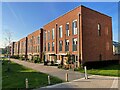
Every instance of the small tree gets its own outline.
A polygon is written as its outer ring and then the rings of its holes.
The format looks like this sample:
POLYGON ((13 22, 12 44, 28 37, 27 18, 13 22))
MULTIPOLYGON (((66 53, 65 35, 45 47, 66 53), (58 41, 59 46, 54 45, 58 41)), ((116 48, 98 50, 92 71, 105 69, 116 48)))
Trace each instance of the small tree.
POLYGON ((10 31, 6 31, 5 34, 5 42, 6 40, 5 46, 7 50, 7 56, 9 61, 8 62, 8 67, 7 71, 10 71, 9 62, 10 64, 10 53, 11 45, 10 45, 12 41, 12 33, 10 31), (8 44, 8 45, 7 46, 7 44, 8 44))
POLYGON ((68 61, 67 59, 67 64, 70 64, 71 60, 71 56, 69 52, 68 51, 67 56, 66 54, 68 61))

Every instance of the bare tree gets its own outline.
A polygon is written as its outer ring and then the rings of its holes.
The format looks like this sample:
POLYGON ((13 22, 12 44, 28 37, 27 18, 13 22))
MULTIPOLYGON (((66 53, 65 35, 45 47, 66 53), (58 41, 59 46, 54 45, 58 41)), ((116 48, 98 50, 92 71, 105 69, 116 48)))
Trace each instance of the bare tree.
POLYGON ((9 31, 7 32, 6 33, 5 41, 7 42, 7 55, 10 61, 10 50, 12 39, 12 32, 9 31))
POLYGON ((7 53, 8 63, 8 70, 6 71, 10 71, 9 62, 10 64, 10 55, 11 51, 10 53, 12 39, 12 32, 8 31, 6 31, 5 34, 5 43, 4 44, 7 52, 6 55, 7 53))

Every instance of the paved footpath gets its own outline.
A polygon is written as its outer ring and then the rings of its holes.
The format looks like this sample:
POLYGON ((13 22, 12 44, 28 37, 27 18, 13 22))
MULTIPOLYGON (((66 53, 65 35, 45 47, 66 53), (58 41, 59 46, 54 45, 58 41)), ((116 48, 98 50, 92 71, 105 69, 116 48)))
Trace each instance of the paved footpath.
MULTIPOLYGON (((71 82, 67 82, 59 84, 48 86, 41 88, 40 89, 40 90, 46 88, 50 88, 48 89, 53 88, 118 88, 119 85, 118 84, 120 84, 120 83, 118 83, 118 81, 120 82, 120 77, 119 80, 118 79, 118 77, 103 76, 95 75, 89 75, 89 77, 88 77, 89 79, 84 79, 84 74, 77 72, 73 71, 69 71, 61 69, 56 68, 58 67, 50 66, 45 66, 42 64, 37 64, 24 61, 17 60, 13 59, 10 60, 12 61, 22 65, 33 69, 41 72, 49 74, 53 76, 55 76, 63 80, 65 80, 65 76, 66 72, 67 72, 69 76, 69 81, 71 82)), ((38 88, 37 90, 39 90, 38 88)))
POLYGON ((84 74, 82 73, 76 72, 71 70, 67 70, 59 69, 55 66, 45 66, 42 64, 37 64, 24 61, 13 59, 10 60, 14 62, 22 65, 33 69, 41 72, 46 73, 50 75, 55 76, 65 81, 65 76, 67 72, 68 74, 69 81, 70 81, 82 78, 84 77, 84 74))

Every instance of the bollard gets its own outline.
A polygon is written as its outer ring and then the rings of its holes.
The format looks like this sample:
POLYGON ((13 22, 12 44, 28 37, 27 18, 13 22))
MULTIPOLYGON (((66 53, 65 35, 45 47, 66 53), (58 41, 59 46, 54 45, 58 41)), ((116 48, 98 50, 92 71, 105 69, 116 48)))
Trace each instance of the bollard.
POLYGON ((84 67, 85 71, 85 79, 88 79, 87 73, 87 69, 85 65, 84 67))
POLYGON ((27 77, 25 81, 26 84, 26 88, 28 88, 28 81, 27 77))
POLYGON ((66 82, 68 82, 68 73, 66 73, 65 77, 66 75, 66 82))
POLYGON ((50 86, 50 76, 48 74, 48 83, 50 86))

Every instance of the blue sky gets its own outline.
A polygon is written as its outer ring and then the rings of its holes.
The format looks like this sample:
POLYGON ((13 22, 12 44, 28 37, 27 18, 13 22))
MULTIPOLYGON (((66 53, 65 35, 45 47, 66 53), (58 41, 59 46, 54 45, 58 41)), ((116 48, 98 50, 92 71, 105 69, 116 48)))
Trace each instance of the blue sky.
MULTIPOLYGON (((3 35, 4 33, 4 32, 8 31, 12 32, 12 40, 15 41, 16 41, 26 36, 36 30, 40 28, 44 25, 58 17, 71 10, 78 6, 83 5, 90 8, 98 11, 105 14, 110 16, 112 17, 113 33, 113 40, 118 41, 118 3, 116 2, 97 2, 78 2, 75 3, 71 2, 67 3, 69 2, 48 2, 50 3, 46 2, 15 2, 12 3, 8 2, 3 2, 2 5, 2 29, 3 35)), ((0 45, 1 48, 3 46, 1 45, 0 45)), ((4 35, 3 36, 4 39, 4 35)))

